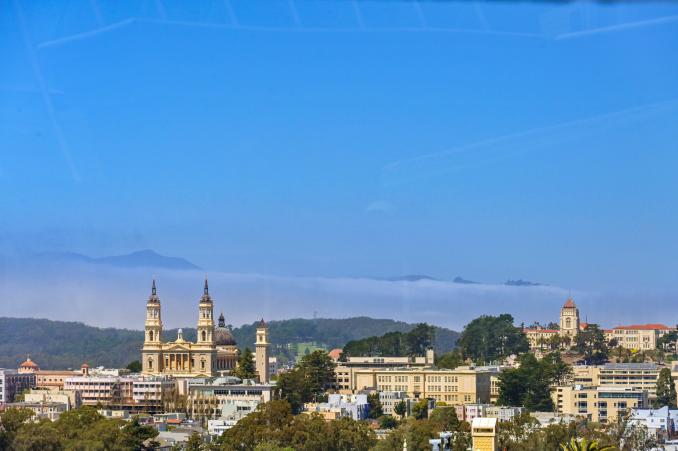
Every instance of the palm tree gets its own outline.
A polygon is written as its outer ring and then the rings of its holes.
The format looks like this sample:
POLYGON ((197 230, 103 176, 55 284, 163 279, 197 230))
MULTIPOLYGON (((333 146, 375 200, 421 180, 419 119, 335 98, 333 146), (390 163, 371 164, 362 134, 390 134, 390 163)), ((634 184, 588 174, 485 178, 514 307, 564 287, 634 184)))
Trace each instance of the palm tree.
POLYGON ((608 445, 604 445, 602 446, 598 444, 598 441, 594 440, 589 442, 586 438, 579 439, 571 438, 570 442, 567 442, 560 445, 562 451, 611 451, 615 449, 615 447, 608 445))

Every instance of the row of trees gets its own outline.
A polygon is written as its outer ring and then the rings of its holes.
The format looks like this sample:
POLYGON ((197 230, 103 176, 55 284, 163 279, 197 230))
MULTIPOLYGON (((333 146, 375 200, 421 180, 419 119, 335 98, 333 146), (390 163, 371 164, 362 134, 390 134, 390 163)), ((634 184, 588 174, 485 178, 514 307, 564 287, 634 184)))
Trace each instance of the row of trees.
POLYGON ((428 348, 432 346, 434 341, 436 328, 421 322, 408 332, 390 332, 380 336, 373 336, 363 339, 350 341, 344 346, 342 356, 344 359, 349 356, 371 356, 375 355, 398 356, 423 355, 428 348))
POLYGON ((26 409, 8 409, 0 415, 0 450, 27 451, 95 450, 139 450, 154 449, 158 444, 152 439, 159 434, 155 427, 142 425, 135 419, 129 422, 119 419, 108 419, 98 414, 94 407, 84 407, 63 413, 55 422, 45 419, 32 421, 33 411, 26 409))

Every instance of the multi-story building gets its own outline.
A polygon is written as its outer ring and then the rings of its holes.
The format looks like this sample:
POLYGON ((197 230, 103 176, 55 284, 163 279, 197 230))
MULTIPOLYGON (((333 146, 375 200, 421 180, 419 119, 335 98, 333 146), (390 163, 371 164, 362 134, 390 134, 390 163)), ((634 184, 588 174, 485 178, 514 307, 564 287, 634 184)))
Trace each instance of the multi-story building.
POLYGON ((383 413, 386 415, 397 416, 395 409, 396 405, 401 402, 405 401, 407 398, 407 392, 403 391, 379 391, 379 398, 383 413))
POLYGON ((167 377, 145 376, 128 376, 124 377, 108 376, 91 376, 87 373, 80 376, 65 378, 64 389, 68 391, 80 391, 82 405, 104 406, 120 410, 127 410, 133 412, 145 412, 154 413, 163 411, 163 400, 166 395, 174 390, 175 386, 174 381, 167 377))
POLYGON ((80 371, 64 370, 63 371, 57 370, 40 370, 35 372, 36 380, 36 386, 39 388, 46 388, 63 389, 65 378, 72 377, 79 375, 80 371))
POLYGON ((36 383, 36 377, 34 373, 30 372, 24 372, 20 373, 18 370, 0 368, 0 406, 5 404, 14 402, 16 395, 30 388, 35 387, 36 383))
POLYGON ((489 402, 490 396, 490 378, 493 373, 492 370, 484 369, 480 370, 470 366, 457 368, 453 370, 432 368, 405 368, 363 369, 355 370, 349 386, 352 391, 374 389, 381 391, 401 391, 406 392, 408 397, 417 399, 428 398, 454 405, 475 402, 489 402))
POLYGON ((305 403, 303 413, 309 414, 312 413, 318 413, 328 420, 333 420, 345 417, 351 418, 355 420, 363 420, 369 417, 369 403, 366 394, 347 395, 335 394, 330 394, 326 403, 305 403))
POLYGON ((643 351, 656 349, 659 338, 670 332, 672 329, 665 325, 661 324, 636 324, 638 325, 619 326, 604 331, 607 341, 615 340, 619 346, 632 350, 643 351))
POLYGON ((30 403, 57 403, 64 404, 67 410, 80 407, 81 405, 80 391, 71 391, 42 388, 44 389, 32 389, 24 395, 24 401, 30 403))
MULTIPOLYGON (((359 370, 372 369, 405 368, 422 368, 433 367, 434 363, 434 353, 433 349, 428 349, 425 356, 367 356, 347 357, 345 362, 339 362, 335 369, 335 387, 340 393, 349 394, 355 390, 352 386, 352 382, 355 378, 354 373, 359 370)), ((334 350, 337 359, 340 354, 334 350)))
POLYGON ((238 378, 230 377, 222 377, 214 379, 189 381, 186 390, 188 408, 193 419, 239 419, 254 411, 259 404, 271 400, 275 386, 271 384, 262 384, 250 382, 241 383, 238 378))
POLYGON ((644 408, 648 406, 649 400, 647 390, 628 387, 593 386, 571 385, 555 387, 552 393, 554 403, 557 413, 582 416, 589 420, 603 423, 614 422, 620 414, 624 414, 633 408, 644 408))
POLYGON ((32 411, 34 415, 33 419, 37 420, 40 419, 47 419, 53 421, 57 420, 62 413, 68 410, 68 408, 66 404, 58 402, 35 402, 23 401, 25 402, 10 403, 6 405, 9 408, 28 409, 32 411))

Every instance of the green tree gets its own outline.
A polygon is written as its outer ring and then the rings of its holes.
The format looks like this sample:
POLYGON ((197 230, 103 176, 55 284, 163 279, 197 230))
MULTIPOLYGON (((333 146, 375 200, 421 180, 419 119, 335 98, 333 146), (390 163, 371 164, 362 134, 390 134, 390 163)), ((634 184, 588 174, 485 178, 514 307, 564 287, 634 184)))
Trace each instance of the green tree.
POLYGON ((398 423, 396 419, 393 416, 389 415, 383 415, 378 419, 379 421, 380 428, 385 429, 392 429, 397 427, 398 423))
POLYGON ((304 403, 312 399, 312 395, 305 379, 304 373, 300 369, 296 368, 295 369, 281 373, 276 382, 276 386, 279 397, 286 400, 295 414, 300 412, 304 403))
POLYGON ((142 365, 140 361, 138 360, 134 360, 128 364, 126 368, 132 373, 140 373, 142 370, 142 365))
POLYGON ((459 350, 456 350, 449 352, 442 355, 436 359, 436 366, 440 368, 453 369, 464 364, 464 358, 459 350))
POLYGON ((409 352, 412 355, 424 355, 427 349, 432 346, 435 334, 435 328, 425 323, 418 323, 406 336, 406 340, 409 352))
POLYGON ((405 401, 401 400, 394 405, 394 412, 402 418, 403 417, 404 417, 407 411, 407 405, 405 401))
POLYGON ((429 414, 429 421, 433 424, 435 429, 439 431, 456 431, 459 427, 460 423, 454 407, 437 407, 429 414))
POLYGON ((656 388, 656 397, 655 406, 658 407, 669 406, 669 408, 675 408, 676 406, 677 396, 674 382, 671 375, 671 370, 668 368, 662 368, 657 379, 656 388))
POLYGON ((604 332, 595 324, 588 324, 588 326, 577 334, 575 342, 575 349, 582 354, 587 363, 597 365, 602 364, 608 361, 609 353, 609 349, 606 342, 604 332))
POLYGON ((38 422, 31 422, 22 424, 15 437, 11 449, 15 451, 62 451, 64 447, 58 430, 50 420, 43 419, 38 422))
POLYGON ((369 411, 369 418, 376 419, 383 415, 383 410, 378 391, 368 395, 369 411))
POLYGON ((569 442, 564 443, 560 445, 562 450, 563 451, 613 451, 615 447, 608 445, 599 445, 598 441, 589 441, 584 438, 581 439, 571 438, 569 442))
POLYGON ((541 363, 544 372, 544 376, 548 379, 551 384, 562 385, 571 379, 573 372, 572 367, 563 361, 561 353, 557 351, 547 354, 542 358, 541 363))
POLYGON ((486 363, 501 360, 513 354, 528 352, 529 344, 525 335, 520 328, 513 326, 513 317, 509 314, 503 314, 498 316, 492 316, 484 315, 471 321, 464 329, 459 339, 458 344, 464 357, 470 358, 477 363, 486 363))
POLYGON ((246 347, 244 351, 238 360, 237 366, 233 372, 233 374, 241 379, 252 379, 256 377, 256 369, 252 351, 246 347))
POLYGON ((555 371, 553 361, 558 359, 546 359, 539 362, 532 353, 527 353, 520 356, 519 360, 520 366, 502 371, 499 376, 499 394, 498 403, 502 405, 515 406, 522 406, 531 411, 553 411, 553 404, 550 394, 550 385, 555 382, 555 378, 561 374, 562 370, 555 371))
POLYGON ((195 432, 190 435, 188 440, 184 448, 184 451, 201 451, 203 444, 203 440, 199 433, 195 432))
POLYGON ((315 397, 321 394, 334 383, 335 377, 335 369, 336 365, 326 352, 321 350, 317 350, 308 355, 303 356, 299 364, 299 368, 302 372, 310 393, 315 397))
POLYGON ((31 410, 22 408, 9 408, 0 414, 0 423, 2 427, 0 429, 0 450, 12 448, 15 436, 23 424, 33 417, 34 414, 31 410))
POLYGON ((415 404, 412 408, 412 416, 416 419, 420 420, 428 417, 428 399, 422 399, 415 404))

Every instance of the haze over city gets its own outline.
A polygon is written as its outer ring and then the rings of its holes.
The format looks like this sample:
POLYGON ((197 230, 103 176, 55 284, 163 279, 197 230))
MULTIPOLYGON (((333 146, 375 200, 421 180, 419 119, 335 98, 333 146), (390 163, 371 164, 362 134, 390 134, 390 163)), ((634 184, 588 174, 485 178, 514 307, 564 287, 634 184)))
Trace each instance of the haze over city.
MULTIPOLYGON (((0 72, 0 297, 0 316, 33 316, 83 321, 94 325, 142 327, 123 318, 126 309, 141 308, 154 274, 168 303, 192 308, 205 273, 215 282, 214 294, 225 307, 260 301, 272 317, 351 316, 370 308, 369 315, 428 320, 459 328, 478 313, 512 311, 519 321, 547 320, 571 293, 587 315, 602 323, 661 320, 673 325, 678 318, 668 307, 675 297, 677 160, 675 128, 678 111, 676 5, 669 2, 645 4, 480 2, 473 11, 454 2, 358 2, 262 2, 220 2, 158 7, 158 2, 39 4, 6 1, 0 11, 1 55, 13 63, 0 72), (76 261, 50 267, 43 253, 79 253, 96 258, 126 254, 144 249, 189 260, 201 269, 179 272, 150 267, 117 268, 76 261), (425 275, 441 281, 383 281, 405 275, 425 275), (542 286, 509 287, 502 284, 508 280, 528 280, 542 286), (455 276, 482 283, 478 285, 453 284, 455 276), (650 308, 632 312, 622 307, 640 303, 650 308)), ((235 323, 255 320, 251 313, 235 308, 230 319, 235 323)), ((180 307, 169 321, 178 327, 184 314, 180 307)))

